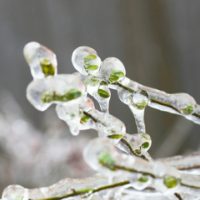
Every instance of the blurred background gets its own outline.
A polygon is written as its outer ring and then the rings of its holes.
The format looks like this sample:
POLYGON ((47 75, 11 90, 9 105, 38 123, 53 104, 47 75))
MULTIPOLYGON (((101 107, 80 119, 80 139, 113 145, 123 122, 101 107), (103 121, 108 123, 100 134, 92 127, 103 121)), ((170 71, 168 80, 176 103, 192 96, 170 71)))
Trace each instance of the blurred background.
MULTIPOLYGON (((61 0, 26 1, 22 0, 15 1, 9 0, 0 0, 0 120, 0 193, 9 184, 19 184, 29 188, 50 185, 66 177, 86 177, 94 172, 84 163, 81 151, 91 137, 97 137, 96 131, 86 131, 75 137, 71 136, 67 125, 57 117, 53 107, 42 113, 33 108, 26 98, 26 87, 32 79, 29 68, 23 57, 23 46, 30 41, 36 41, 52 49, 58 57, 58 73, 71 73, 76 72, 71 63, 71 55, 74 49, 83 45, 92 47, 97 51, 102 60, 111 56, 119 58, 125 65, 128 77, 142 84, 171 93, 183 92, 191 94, 200 104, 200 94, 199 90, 200 80, 200 1, 192 0, 122 0, 99 1, 95 0, 75 0, 71 1, 61 0)), ((151 135, 153 142, 150 152, 154 158, 183 154, 199 150, 200 126, 193 123, 181 117, 159 111, 148 107, 145 116, 147 131, 151 135)), ((120 119, 125 123, 128 133, 135 133, 136 129, 133 116, 127 106, 120 102, 115 91, 113 91, 110 106, 110 113, 120 119)))

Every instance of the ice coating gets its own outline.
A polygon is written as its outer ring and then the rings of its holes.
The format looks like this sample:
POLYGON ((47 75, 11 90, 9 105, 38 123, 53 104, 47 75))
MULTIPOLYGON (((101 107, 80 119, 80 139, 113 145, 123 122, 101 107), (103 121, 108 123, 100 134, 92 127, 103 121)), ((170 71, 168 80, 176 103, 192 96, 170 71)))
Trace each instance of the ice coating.
POLYGON ((15 199, 23 200, 21 199, 28 200, 29 198, 28 189, 21 187, 23 186, 17 185, 12 185, 8 186, 8 187, 4 189, 2 196, 2 200, 17 200, 15 199))
POLYGON ((114 83, 114 82, 122 80, 125 76, 126 73, 125 68, 122 62, 118 59, 114 57, 112 57, 105 59, 102 63, 101 68, 99 72, 100 77, 104 79, 109 81, 110 83, 114 83))
POLYGON ((146 155, 146 153, 149 149, 151 146, 152 142, 150 137, 147 133, 131 134, 125 133, 127 134, 124 134, 120 141, 116 146, 122 150, 129 154, 133 153, 140 156, 142 155, 146 155))
MULTIPOLYGON (((169 94, 165 92, 144 86, 125 77, 126 73, 124 66, 120 60, 116 58, 107 58, 102 63, 95 50, 89 47, 80 47, 75 50, 72 55, 72 62, 74 66, 80 73, 75 73, 72 75, 56 75, 57 67, 57 63, 55 55, 47 48, 35 42, 26 45, 24 49, 24 54, 27 61, 30 66, 34 81, 28 86, 27 93, 27 97, 32 104, 39 110, 44 111, 53 103, 57 104, 56 111, 60 119, 64 120, 68 124, 73 135, 77 135, 80 130, 91 129, 97 130, 101 140, 96 140, 96 143, 92 143, 84 152, 85 161, 96 170, 107 175, 110 183, 126 181, 125 186, 130 186, 134 188, 133 190, 144 190, 144 194, 149 187, 158 192, 163 193, 163 197, 159 194, 153 198, 149 196, 134 196, 134 199, 173 199, 180 198, 185 199, 197 199, 200 193, 199 177, 195 175, 190 175, 181 173, 175 168, 181 169, 189 169, 199 165, 197 159, 192 158, 190 159, 174 160, 166 163, 176 166, 176 168, 170 166, 163 161, 153 161, 151 157, 147 152, 151 145, 151 138, 146 132, 144 117, 144 113, 146 105, 160 110, 180 115, 196 123, 200 124, 200 107, 190 95, 183 93, 169 94), (109 102, 111 94, 109 88, 117 90, 120 100, 124 103, 128 105, 134 116, 138 130, 138 134, 128 134, 124 125, 121 121, 109 114, 109 102), (93 103, 87 96, 89 94, 95 98, 100 105, 102 112, 95 110, 93 103), (130 155, 120 154, 110 143, 116 146, 130 155), (137 157, 141 157, 152 162, 149 162, 137 157), (186 160, 191 163, 186 165, 186 160)), ((36 194, 48 195, 56 197, 65 193, 68 186, 62 181, 51 187, 32 190, 28 190, 19 186, 12 186, 19 194, 12 197, 10 189, 7 198, 4 191, 3 199, 23 200, 21 198, 45 198, 48 196, 37 196, 36 194), (47 191, 51 188, 51 195, 47 191)), ((120 195, 116 195, 117 188, 106 190, 110 192, 100 192, 95 190, 97 186, 88 185, 84 182, 80 182, 91 188, 86 190, 86 199, 121 199, 120 195)), ((77 195, 73 187, 66 191, 72 195, 67 199, 81 199, 82 195, 77 195)), ((70 178, 67 183, 81 190, 80 184, 70 178)), ((122 195, 122 199, 127 198, 122 195)))
POLYGON ((107 140, 100 138, 96 138, 98 139, 94 139, 85 147, 84 152, 84 158, 87 163, 88 164, 94 169, 102 173, 101 169, 102 171, 103 169, 103 173, 107 173, 107 171, 116 172, 116 176, 121 173, 117 172, 121 170, 122 170, 130 172, 136 172, 140 173, 144 175, 148 175, 154 178, 162 178, 166 176, 171 176, 177 178, 175 179, 180 179, 180 174, 178 170, 168 165, 160 163, 161 162, 153 162, 151 163, 140 158, 129 155, 121 154, 117 152, 115 147, 107 140))
POLYGON ((51 50, 44 46, 36 42, 29 42, 24 48, 24 56, 31 69, 31 73, 34 79, 40 79, 44 78, 48 76, 53 76, 57 74, 57 61, 56 56, 51 50))
POLYGON ((91 129, 95 129, 95 126, 93 121, 83 113, 85 112, 83 111, 90 112, 95 109, 94 106, 94 105, 91 99, 83 97, 82 99, 81 97, 81 101, 78 99, 70 102, 65 105, 57 105, 56 108, 56 112, 59 118, 67 123, 70 128, 71 133, 74 135, 78 135, 80 130, 91 129))
POLYGON ((169 94, 165 92, 148 87, 144 86, 125 77, 126 74, 124 66, 117 58, 112 57, 104 60, 101 65, 100 71, 93 76, 91 74, 87 81, 92 80, 96 80, 96 86, 88 86, 88 93, 94 96, 99 103, 101 108, 103 112, 108 112, 108 105, 110 94, 106 87, 117 90, 120 99, 123 103, 127 104, 133 113, 136 122, 137 128, 139 133, 145 133, 146 129, 144 121, 144 111, 146 106, 148 105, 151 107, 164 111, 184 116, 186 118, 196 123, 200 124, 200 107, 196 103, 193 97, 187 94, 183 93, 169 94), (98 98, 99 90, 104 95, 108 97, 103 100, 98 98), (99 87, 99 83, 102 78, 104 85, 99 87), (102 92, 102 87, 105 92, 102 92))
POLYGON ((183 170, 197 169, 197 171, 200 166, 200 153, 198 152, 188 155, 178 156, 176 156, 168 158, 157 159, 160 161, 175 167, 178 169, 183 170))
POLYGON ((83 196, 89 192, 90 192, 91 188, 97 188, 108 184, 108 180, 106 177, 99 175, 95 175, 95 176, 82 179, 72 179, 70 178, 64 179, 55 184, 48 187, 39 188, 33 189, 28 189, 18 185, 11 185, 4 189, 2 196, 2 200, 20 200, 37 199, 41 199, 55 197, 62 198, 66 197, 68 199, 72 198, 77 199, 81 196, 83 196), (79 193, 77 194, 79 195, 74 195, 75 192, 79 193))
POLYGON ((81 117, 80 119, 79 111, 79 107, 77 105, 80 101, 76 99, 76 100, 69 102, 65 105, 57 105, 56 108, 56 112, 57 114, 60 119, 65 121, 68 125, 72 134, 74 135, 78 135, 79 133, 79 125, 78 127, 81 117))
POLYGON ((107 82, 103 81, 103 79, 96 77, 88 77, 88 78, 85 82, 85 86, 88 93, 96 99, 100 106, 102 111, 105 112, 109 112, 109 103, 111 95, 111 93, 108 87, 108 86, 107 82))
POLYGON ((112 177, 113 181, 117 178, 123 180, 128 180, 130 185, 137 190, 142 190, 148 187, 152 187, 156 190, 168 196, 177 192, 181 194, 191 194, 198 195, 200 191, 199 176, 189 174, 181 173, 173 167, 165 164, 161 162, 147 162, 140 158, 134 157, 129 155, 119 154, 111 144, 107 140, 103 139, 95 139, 87 145, 84 151, 84 159, 93 169, 112 177))
POLYGON ((200 124, 200 119, 198 115, 197 108, 198 106, 196 102, 193 97, 192 98, 189 94, 183 93, 168 94, 168 93, 158 90, 148 87, 141 85, 139 85, 139 88, 147 92, 147 93, 149 97, 149 106, 160 110, 163 111, 172 113, 176 114, 181 115, 194 122, 200 124))
POLYGON ((101 60, 98 56, 97 52, 93 49, 89 47, 83 46, 81 47, 79 47, 73 51, 72 56, 72 63, 76 70, 80 72, 81 74, 85 75, 92 74, 92 75, 96 74, 99 70, 101 64, 101 60))
POLYGON ((100 137, 105 138, 109 138, 111 142, 115 144, 119 142, 122 137, 125 133, 126 129, 124 123, 123 123, 118 119, 111 115, 107 113, 102 113, 96 110, 92 111, 91 110, 90 114, 95 122, 96 128, 98 132, 99 136, 100 137))
POLYGON ((98 158, 100 153, 105 152, 109 152, 113 157, 116 153, 116 149, 112 146, 110 144, 107 140, 99 139, 95 139, 90 142, 89 143, 84 149, 83 155, 84 157, 85 162, 91 167, 95 170, 104 174, 109 175, 107 176, 112 176, 112 170, 106 168, 100 163, 98 158), (103 141, 104 142, 105 142, 103 146, 101 145, 103 141), (92 149, 92 153, 91 151, 92 149))
POLYGON ((39 110, 42 111, 46 110, 50 105, 54 103, 59 104, 65 104, 69 101, 71 101, 75 99, 77 99, 82 96, 82 94, 84 91, 84 86, 77 77, 76 77, 72 75, 58 75, 54 77, 49 77, 45 79, 36 79, 31 82, 28 86, 27 89, 27 98, 34 107, 39 110))

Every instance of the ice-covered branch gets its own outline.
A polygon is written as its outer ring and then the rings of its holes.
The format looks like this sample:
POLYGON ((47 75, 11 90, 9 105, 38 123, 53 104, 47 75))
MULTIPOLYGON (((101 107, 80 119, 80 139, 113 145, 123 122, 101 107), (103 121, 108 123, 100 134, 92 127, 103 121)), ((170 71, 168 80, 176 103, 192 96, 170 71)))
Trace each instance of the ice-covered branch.
POLYGON ((89 200, 114 199, 135 200, 142 197, 143 200, 149 199, 170 200, 181 199, 188 200, 197 200, 200 195, 200 179, 199 175, 189 174, 179 170, 199 167, 199 163, 197 159, 199 155, 188 157, 178 157, 166 159, 158 161, 153 161, 147 151, 151 145, 151 138, 146 132, 144 117, 145 109, 147 105, 160 110, 181 115, 194 122, 200 125, 200 107, 190 95, 184 93, 170 94, 151 88, 142 85, 127 78, 125 67, 119 59, 115 58, 107 58, 102 62, 95 50, 89 47, 80 47, 75 50, 72 55, 72 63, 79 72, 69 75, 65 75, 57 74, 57 62, 55 54, 50 50, 34 41, 25 46, 24 53, 26 59, 31 69, 31 73, 34 79, 27 88, 27 97, 31 104, 37 109, 44 112, 51 104, 56 104, 56 110, 58 117, 66 122, 69 126, 70 130, 73 135, 78 135, 80 130, 93 129, 97 130, 98 134, 101 139, 96 139, 90 142, 84 151, 84 158, 87 164, 102 175, 84 179, 66 179, 49 187, 36 189, 26 189, 20 186, 10 186, 5 189, 3 195, 3 200, 26 200, 30 199, 45 200, 59 200, 65 198, 77 200, 84 198, 89 200), (138 132, 137 134, 130 134, 126 133, 126 127, 120 120, 109 114, 109 102, 111 95, 110 88, 117 90, 120 100, 124 103, 128 105, 134 116, 138 132), (94 97, 98 102, 101 108, 102 112, 96 110, 92 101, 86 96, 89 94, 94 97), (127 153, 127 154, 117 152, 115 146, 127 153))
MULTIPOLYGON (((70 75, 64 75, 56 74, 57 68, 55 56, 51 51, 37 43, 33 42, 26 45, 24 49, 24 53, 31 70, 34 79, 27 88, 27 98, 36 109, 43 111, 53 104, 56 104, 56 111, 59 118, 63 120, 68 124, 73 135, 78 135, 80 130, 91 129, 97 130, 100 137, 106 137, 123 151, 143 157, 148 160, 152 160, 147 152, 151 145, 151 137, 146 133, 145 126, 143 121, 144 115, 145 102, 137 103, 138 111, 133 107, 130 106, 133 111, 138 122, 139 134, 127 134, 125 125, 118 119, 108 113, 108 105, 110 97, 110 93, 107 82, 100 78, 92 76, 95 70, 98 70, 102 62, 93 49, 89 48, 81 48, 81 55, 77 54, 75 50, 72 56, 72 61, 75 67, 84 64, 84 68, 91 76, 85 76, 78 73, 70 75), (92 101, 87 97, 87 93, 91 94, 100 104, 101 107, 104 112, 100 112, 95 109, 92 101), (55 73, 52 75, 52 66, 55 73)), ((112 80, 116 80, 116 76, 123 76, 120 72, 115 71, 112 75, 112 80)), ((120 63, 116 58, 113 62, 120 63)), ((138 99, 142 96, 139 94, 138 99)))
MULTIPOLYGON (((140 115, 142 115, 145 108, 148 104, 151 107, 164 111, 176 114, 181 115, 194 122, 200 125, 200 106, 196 102, 193 97, 185 93, 181 93, 171 94, 148 87, 142 85, 125 77, 126 73, 125 68, 121 61, 116 58, 111 57, 106 59, 100 65, 98 62, 98 67, 87 70, 86 66, 90 62, 95 64, 95 59, 99 58, 100 59, 97 55, 96 51, 88 47, 78 47, 73 53, 72 58, 72 62, 74 66, 82 75, 87 77, 86 85, 88 85, 88 93, 94 96, 95 91, 97 94, 102 82, 109 88, 117 90, 119 97, 121 101, 129 106, 135 117, 138 130, 138 132, 146 132, 143 119, 140 115), (91 54, 96 55, 92 58, 86 63, 83 61, 85 57, 91 56, 91 54), (95 84, 93 80, 96 80, 95 84)), ((110 98, 110 93, 106 96, 110 98)), ((107 111, 109 106, 107 102, 107 111)))
POLYGON ((140 191, 144 190, 146 194, 155 195, 154 198, 162 193, 162 197, 159 199, 176 199, 174 198, 185 199, 190 198, 190 200, 196 199, 199 195, 200 191, 200 178, 198 175, 186 174, 181 172, 175 168, 161 162, 148 162, 136 157, 118 153, 113 145, 108 140, 102 139, 93 139, 86 147, 84 151, 84 159, 92 168, 104 175, 97 175, 93 177, 82 179, 64 179, 53 185, 48 187, 35 189, 27 189, 20 186, 10 186, 5 189, 3 193, 3 200, 17 200, 21 199, 26 200, 30 199, 33 200, 58 200, 66 198, 77 200, 84 198, 89 200, 93 199, 110 199, 107 197, 112 197, 115 199, 126 199, 132 192, 132 199, 136 200, 139 194, 134 191, 140 191))
POLYGON ((198 152, 191 154, 187 155, 177 156, 167 158, 157 159, 162 162, 170 165, 175 167, 180 170, 186 170, 195 169, 199 169, 200 167, 200 152, 198 152))

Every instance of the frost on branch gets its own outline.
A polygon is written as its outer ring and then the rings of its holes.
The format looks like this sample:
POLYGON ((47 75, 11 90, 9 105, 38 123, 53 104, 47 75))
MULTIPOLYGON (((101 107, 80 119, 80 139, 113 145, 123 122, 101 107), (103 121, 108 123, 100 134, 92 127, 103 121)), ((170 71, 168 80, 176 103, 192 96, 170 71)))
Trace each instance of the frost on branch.
POLYGON ((78 72, 70 75, 63 75, 57 74, 57 62, 55 54, 47 48, 35 42, 31 42, 25 46, 24 51, 25 58, 30 67, 33 80, 27 88, 27 98, 34 107, 40 111, 44 111, 53 104, 56 104, 56 112, 59 118, 65 121, 68 125, 73 135, 78 135, 80 130, 95 129, 98 133, 99 138, 90 142, 84 151, 84 156, 86 163, 100 174, 91 178, 81 179, 65 179, 50 187, 34 189, 26 189, 18 185, 9 186, 5 189, 2 196, 3 200, 25 200, 32 199, 57 200, 65 198, 72 199, 84 199, 93 200, 110 199, 137 200, 154 199, 166 200, 181 199, 188 200, 199 199, 200 195, 200 179, 198 175, 179 170, 200 166, 196 160, 192 160, 189 168, 186 164, 186 159, 182 157, 180 162, 174 158, 157 161, 153 161, 148 151, 152 143, 150 135, 146 133, 145 121, 144 120, 145 108, 148 106, 164 111, 180 115, 200 125, 200 107, 190 95, 184 93, 170 94, 151 88, 142 85, 127 78, 125 68, 123 64, 119 59, 112 57, 106 59, 102 61, 95 50, 89 47, 80 47, 74 50, 72 57, 72 63, 78 72), (134 116, 138 133, 134 134, 127 134, 125 124, 109 113, 109 103, 111 96, 110 89, 117 90, 119 98, 122 102, 128 105, 134 116), (88 94, 95 98, 100 105, 101 111, 96 110, 92 101, 88 96, 88 94), (119 153, 116 148, 122 149, 123 153, 119 153))

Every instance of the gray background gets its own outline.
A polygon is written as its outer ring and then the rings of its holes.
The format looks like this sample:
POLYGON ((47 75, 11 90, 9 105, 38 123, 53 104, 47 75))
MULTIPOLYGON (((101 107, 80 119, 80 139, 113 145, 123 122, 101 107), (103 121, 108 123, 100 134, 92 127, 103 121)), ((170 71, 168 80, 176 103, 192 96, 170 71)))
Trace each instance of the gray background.
MULTIPOLYGON (((55 1, 51 0, 34 0, 30 1, 22 0, 0 0, 0 87, 11 92, 18 103, 22 108, 28 119, 32 121, 35 127, 42 130, 44 117, 45 113, 41 113, 33 108, 26 99, 25 91, 28 84, 32 79, 28 66, 23 57, 22 51, 25 44, 31 41, 36 41, 48 47, 54 51, 57 56, 59 73, 71 73, 75 71, 71 63, 71 55, 74 49, 80 46, 86 45, 95 49, 103 60, 107 57, 113 56, 118 58, 124 63, 127 73, 127 77, 142 84, 162 90, 169 93, 184 92, 188 93, 194 97, 200 103, 200 94, 199 90, 200 80, 200 1, 194 0, 115 0, 100 1, 94 0, 59 0, 55 1)), ((147 129, 147 132, 151 135, 153 142, 150 152, 153 157, 162 157, 186 153, 190 151, 196 151, 199 147, 200 131, 200 126, 192 123, 181 117, 147 108, 145 117, 147 129)), ((133 116, 128 107, 120 102, 115 91, 113 90, 110 107, 110 113, 123 121, 127 128, 127 133, 135 133, 136 129, 133 116)))

